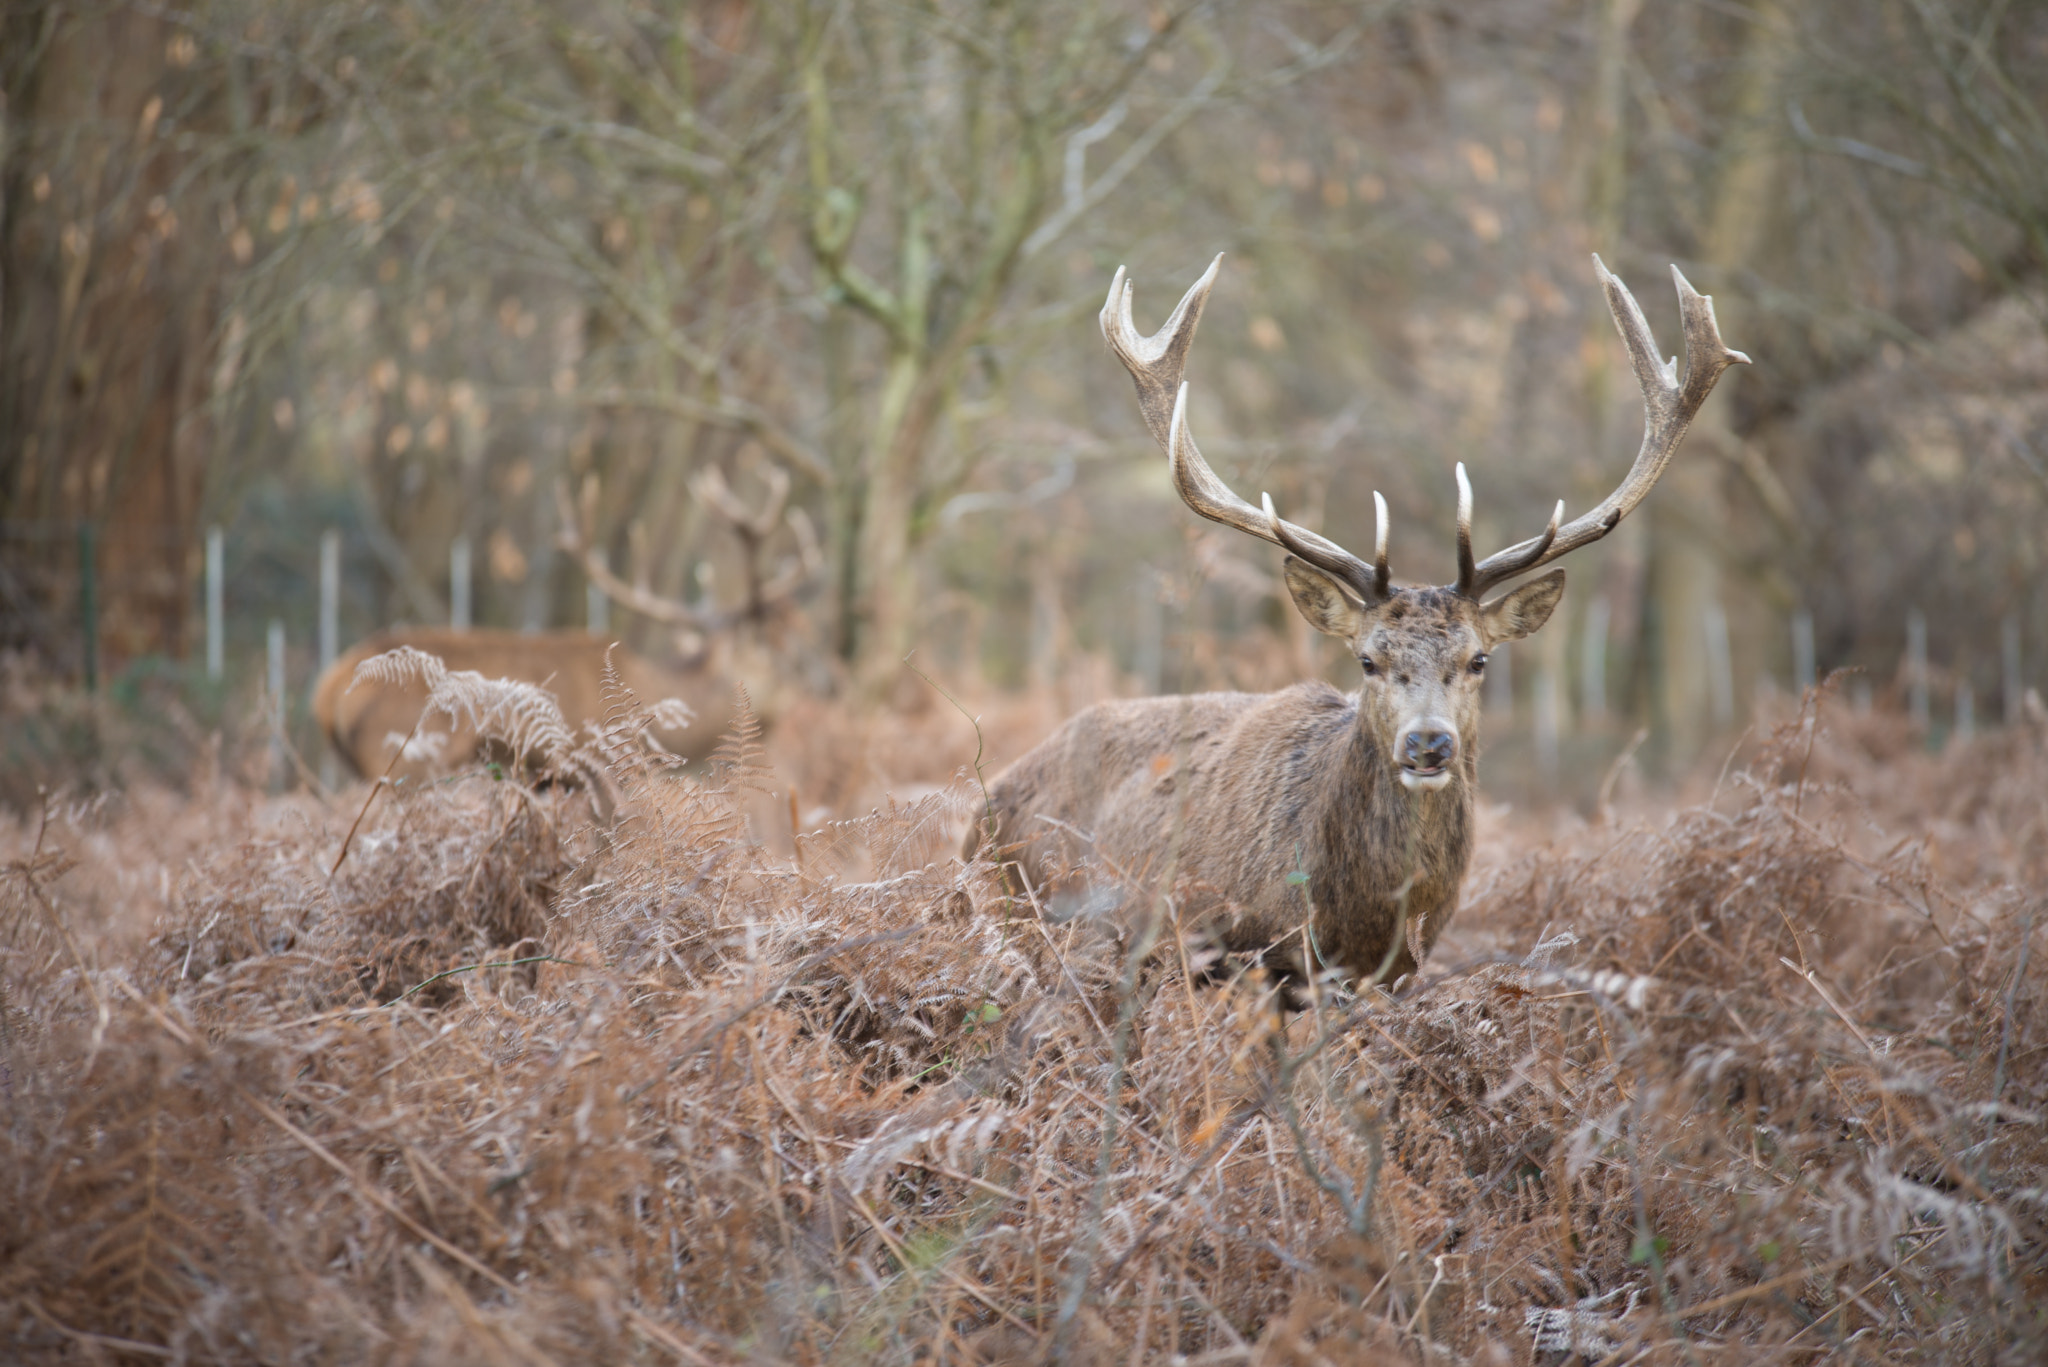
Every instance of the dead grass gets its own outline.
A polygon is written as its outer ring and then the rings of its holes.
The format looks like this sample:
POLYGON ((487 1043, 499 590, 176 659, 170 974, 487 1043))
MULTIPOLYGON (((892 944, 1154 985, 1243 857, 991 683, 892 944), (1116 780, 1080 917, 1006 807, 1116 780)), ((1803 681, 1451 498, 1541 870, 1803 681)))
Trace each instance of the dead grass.
MULTIPOLYGON (((709 785, 660 775, 620 730, 583 751, 608 793, 600 824, 588 788, 532 788, 479 775, 379 797, 331 874, 367 790, 268 798, 204 778, 176 797, 141 789, 0 829, 0 1341, 9 1360, 407 1362, 1565 1362, 2038 1362, 2047 1346, 2042 1127, 2048 1060, 2038 983, 2048 911, 2048 739, 2038 729, 1927 757, 1885 719, 1793 718, 1707 804, 1540 834, 1496 821, 1462 911, 1421 981, 1394 998, 1320 991, 1316 1008, 1282 1023, 1260 982, 1190 986, 1173 947, 1125 957, 1008 904, 988 868, 952 857, 980 793, 957 777, 974 732, 941 706, 907 718, 785 713, 774 761, 740 743, 709 785)), ((986 720, 997 750, 1015 753, 1055 709, 1030 703, 986 720)))

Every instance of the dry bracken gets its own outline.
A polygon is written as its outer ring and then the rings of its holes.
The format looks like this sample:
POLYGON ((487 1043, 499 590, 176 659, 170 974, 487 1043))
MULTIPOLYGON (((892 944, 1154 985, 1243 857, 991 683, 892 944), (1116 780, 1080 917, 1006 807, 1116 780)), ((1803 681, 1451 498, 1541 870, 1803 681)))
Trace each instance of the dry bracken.
POLYGON ((994 868, 950 855, 984 799, 972 781, 801 834, 792 853, 757 840, 746 803, 779 780, 743 738, 722 778, 679 778, 634 743, 635 708, 622 697, 607 743, 577 746, 612 796, 601 823, 585 788, 476 774, 379 797, 334 868, 362 796, 263 798, 226 783, 33 814, 0 830, 0 1355, 12 1361, 743 1362, 1552 1361, 2037 1362, 2043 1350, 2047 1025, 2040 1006, 2048 741, 2037 729, 1933 757, 1897 744, 1896 722, 1809 711, 1789 720, 1706 805, 1536 837, 1489 809, 1458 923, 1402 995, 1327 993, 1287 1018, 1263 980, 1191 984, 1173 951, 1141 957, 1029 915, 1012 917, 994 868))

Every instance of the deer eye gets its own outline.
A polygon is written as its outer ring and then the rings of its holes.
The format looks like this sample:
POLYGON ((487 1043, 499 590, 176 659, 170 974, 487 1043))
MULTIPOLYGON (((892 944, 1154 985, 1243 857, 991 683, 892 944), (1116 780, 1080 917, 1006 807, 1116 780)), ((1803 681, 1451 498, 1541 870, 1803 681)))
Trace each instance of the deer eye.
POLYGON ((1468 667, 1469 671, 1475 675, 1483 674, 1487 660, 1487 656, 1484 652, 1474 656, 1468 667))
POLYGON ((1377 676, 1380 672, 1379 667, 1370 657, 1361 657, 1360 661, 1364 674, 1369 677, 1377 676))

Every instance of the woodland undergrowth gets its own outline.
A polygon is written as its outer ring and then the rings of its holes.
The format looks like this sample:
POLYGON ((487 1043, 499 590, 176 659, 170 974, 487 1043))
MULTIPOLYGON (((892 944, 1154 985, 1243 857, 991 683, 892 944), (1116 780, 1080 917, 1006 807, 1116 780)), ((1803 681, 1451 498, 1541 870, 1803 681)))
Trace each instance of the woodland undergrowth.
MULTIPOLYGON (((675 775, 645 743, 647 710, 621 691, 612 720, 529 787, 518 764, 421 787, 268 797, 223 779, 46 805, 0 831, 0 1355, 16 1361, 365 1362, 2039 1362, 2048 1351, 2048 1030, 2039 989, 2048 939, 2048 728, 2037 723, 1927 755, 1898 723, 1808 702, 1702 803, 1532 834, 1494 821, 1463 908, 1419 981, 1355 996, 1324 982, 1292 1013, 1258 974, 1194 983, 1180 944, 1046 923, 958 844, 983 802, 976 780, 802 831, 791 852, 757 838, 763 809, 806 824, 745 720, 708 775, 675 775)), ((472 714, 514 746, 550 726, 547 698, 470 680, 472 714)))

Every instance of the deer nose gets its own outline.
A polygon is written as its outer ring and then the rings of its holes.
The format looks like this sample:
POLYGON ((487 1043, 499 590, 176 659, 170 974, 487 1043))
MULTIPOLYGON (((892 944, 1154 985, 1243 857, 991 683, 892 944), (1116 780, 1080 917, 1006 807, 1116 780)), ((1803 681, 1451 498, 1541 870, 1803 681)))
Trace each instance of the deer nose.
POLYGON ((1455 757, 1457 752, 1457 739, 1454 733, 1436 729, 1415 729, 1407 732, 1403 737, 1402 752, 1402 767, 1411 771, 1427 773, 1443 770, 1455 757))

